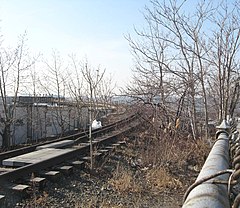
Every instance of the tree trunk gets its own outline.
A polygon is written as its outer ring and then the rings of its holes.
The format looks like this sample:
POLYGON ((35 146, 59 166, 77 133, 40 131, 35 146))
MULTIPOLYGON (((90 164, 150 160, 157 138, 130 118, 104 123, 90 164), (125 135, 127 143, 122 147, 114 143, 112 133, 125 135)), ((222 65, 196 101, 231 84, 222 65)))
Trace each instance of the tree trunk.
POLYGON ((7 148, 10 147, 11 143, 10 141, 11 137, 11 126, 10 124, 6 124, 6 125, 3 131, 2 136, 3 141, 2 144, 3 148, 7 148))

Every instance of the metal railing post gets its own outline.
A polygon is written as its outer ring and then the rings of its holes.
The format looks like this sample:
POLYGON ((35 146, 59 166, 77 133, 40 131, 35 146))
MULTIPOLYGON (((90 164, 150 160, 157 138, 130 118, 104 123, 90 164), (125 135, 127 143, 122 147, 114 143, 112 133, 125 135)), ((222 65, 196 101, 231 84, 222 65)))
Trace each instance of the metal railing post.
MULTIPOLYGON (((228 194, 228 189, 227 184, 221 184, 216 182, 216 180, 221 181, 227 182, 229 178, 229 173, 223 174, 208 180, 196 186, 192 186, 192 190, 189 190, 189 193, 183 205, 183 208, 189 208, 187 207, 196 208, 201 208, 205 207, 214 208, 229 208, 230 204, 228 194)), ((210 152, 209 155, 204 164, 201 171, 198 176, 195 183, 198 183, 205 178, 215 174, 219 172, 219 171, 223 171, 229 169, 229 132, 230 127, 224 119, 220 126, 217 127, 218 130, 216 134, 217 139, 210 152)))

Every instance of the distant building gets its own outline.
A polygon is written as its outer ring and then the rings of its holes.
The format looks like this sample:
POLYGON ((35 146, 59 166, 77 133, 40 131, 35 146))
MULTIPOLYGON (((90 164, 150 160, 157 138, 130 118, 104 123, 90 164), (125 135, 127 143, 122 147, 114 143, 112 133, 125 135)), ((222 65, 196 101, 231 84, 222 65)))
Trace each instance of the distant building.
MULTIPOLYGON (((17 98, 16 109, 13 116, 13 122, 11 128, 11 144, 14 145, 33 141, 37 141, 43 138, 47 138, 52 137, 59 136, 68 132, 75 131, 76 129, 83 130, 88 129, 89 125, 88 126, 89 118, 88 106, 86 103, 79 107, 72 101, 63 97, 49 96, 20 96, 17 98)), ((110 111, 104 106, 98 103, 97 111, 96 115, 97 119, 101 119, 102 115, 103 116, 110 111)), ((3 103, 0 98, 0 123, 1 125, 1 118, 4 119, 4 112, 3 103)), ((13 100, 12 96, 7 98, 8 108, 10 108, 13 106, 13 100)), ((0 148, 2 145, 2 138, 0 134, 0 148)), ((0 130, 4 127, 0 125, 0 130)))
MULTIPOLYGON (((16 109, 13 116, 13 121, 11 129, 11 144, 17 144, 24 143, 32 141, 36 141, 42 138, 52 137, 77 129, 86 129, 88 124, 88 108, 83 106, 79 112, 74 105, 69 105, 65 103, 65 98, 63 97, 59 99, 55 97, 51 96, 41 96, 37 97, 27 96, 20 96, 17 100, 17 104, 16 109)), ((4 118, 3 104, 0 100, 0 118, 4 118)), ((7 102, 9 107, 13 105, 11 96, 9 97, 7 102)), ((0 135, 0 147, 2 144, 2 138, 0 135)))

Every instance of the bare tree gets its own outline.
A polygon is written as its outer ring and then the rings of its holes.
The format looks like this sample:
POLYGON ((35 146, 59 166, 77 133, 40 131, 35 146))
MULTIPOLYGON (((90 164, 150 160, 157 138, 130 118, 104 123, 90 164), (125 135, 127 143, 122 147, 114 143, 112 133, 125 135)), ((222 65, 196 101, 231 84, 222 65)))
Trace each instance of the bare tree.
POLYGON ((53 117, 52 123, 54 124, 56 119, 57 123, 56 130, 57 133, 57 127, 59 125, 61 130, 61 134, 65 133, 68 127, 67 122, 68 124, 67 116, 66 118, 65 112, 67 112, 68 108, 68 107, 65 103, 65 98, 67 89, 68 77, 66 71, 67 71, 65 65, 64 67, 63 61, 59 54, 55 51, 53 51, 52 58, 53 59, 49 62, 45 61, 47 72, 44 76, 44 81, 41 82, 42 87, 43 85, 44 90, 48 95, 52 95, 53 97, 54 102, 57 106, 54 106, 55 112, 56 113, 52 115, 53 117))
POLYGON ((98 91, 98 95, 99 97, 100 103, 105 110, 105 113, 107 116, 108 110, 111 106, 110 106, 112 102, 112 99, 114 95, 114 90, 116 86, 116 84, 114 84, 113 77, 110 75, 111 76, 107 77, 104 76, 100 82, 98 88, 97 86, 98 91))
MULTIPOLYGON (((141 78, 137 82, 143 87, 145 82, 148 92, 144 89, 143 91, 150 96, 151 99, 156 98, 157 94, 160 98, 161 105, 165 105, 165 99, 174 95, 179 94, 169 90, 175 88, 176 81, 172 84, 168 82, 178 79, 181 86, 177 87, 182 90, 182 94, 186 97, 184 102, 188 102, 189 108, 188 113, 190 114, 188 117, 191 121, 193 137, 196 138, 197 133, 196 120, 196 106, 195 102, 196 90, 196 78, 194 70, 195 68, 194 61, 195 57, 192 56, 192 52, 188 49, 191 47, 192 40, 189 44, 190 37, 183 27, 184 23, 188 21, 189 17, 185 16, 180 12, 183 4, 177 5, 177 1, 172 1, 168 4, 156 1, 152 1, 153 6, 153 10, 147 9, 147 15, 145 15, 148 25, 148 30, 143 32, 136 32, 139 36, 144 38, 143 44, 138 44, 132 41, 131 38, 128 38, 131 47, 137 60, 138 68, 137 66, 138 78, 141 78), (149 67, 145 67, 147 62, 149 67), (187 89, 187 93, 183 93, 186 91, 187 89)), ((175 121, 177 121, 177 116, 175 121)))
POLYGON ((14 121, 14 113, 16 109, 18 98, 19 91, 21 87, 24 83, 26 76, 26 71, 29 70, 34 63, 30 58, 29 60, 28 52, 25 45, 26 39, 24 34, 20 39, 17 47, 13 49, 9 49, 1 48, 0 55, 0 92, 2 103, 3 109, 3 113, 1 116, 1 130, 0 134, 1 134, 3 140, 2 144, 3 148, 8 148, 11 144, 11 126, 14 121))
POLYGON ((86 82, 87 86, 87 95, 89 95, 88 99, 89 111, 89 130, 90 150, 90 154, 91 162, 90 167, 92 170, 93 166, 93 154, 92 135, 92 121, 94 116, 95 118, 96 114, 97 103, 98 93, 98 86, 103 78, 105 73, 105 70, 101 70, 100 68, 95 69, 90 66, 89 65, 86 61, 82 67, 82 74, 86 82))
MULTIPOLYGON (((127 38, 136 61, 135 73, 131 86, 128 86, 129 93, 145 103, 152 103, 159 96, 159 104, 167 114, 166 118, 170 118, 170 121, 175 120, 175 127, 178 120, 190 123, 193 139, 199 138, 199 121, 205 123, 205 137, 208 138, 209 107, 212 103, 211 96, 215 96, 215 100, 218 104, 219 119, 226 118, 227 113, 229 113, 230 99, 231 101, 231 108, 235 107, 236 98, 231 99, 231 92, 235 89, 233 83, 238 79, 237 56, 239 45, 239 4, 236 3, 235 7, 228 8, 226 1, 214 7, 213 1, 204 1, 196 4, 196 10, 186 13, 185 8, 187 5, 187 1, 176 1, 178 0, 163 1, 151 0, 152 8, 146 8, 145 18, 148 26, 142 31, 134 30, 140 39, 134 40, 129 36, 127 38), (204 120, 198 114, 204 112, 204 120), (175 113, 175 119, 172 117, 175 113)), ((169 119, 166 119, 165 123, 169 123, 169 119)), ((163 125, 157 124, 156 128, 163 125)))
POLYGON ((82 120, 82 110, 85 105, 86 107, 86 101, 84 98, 84 93, 85 91, 84 86, 84 82, 81 67, 81 63, 80 63, 75 55, 71 55, 70 58, 70 64, 69 66, 71 70, 68 73, 69 81, 68 85, 69 93, 74 103, 74 106, 76 107, 78 122, 77 120, 78 129, 80 126, 80 124, 82 120))
POLYGON ((235 7, 230 8, 227 1, 225 1, 220 4, 214 16, 212 16, 212 22, 215 26, 215 27, 211 41, 212 49, 209 54, 211 62, 211 67, 212 71, 210 84, 212 89, 217 87, 216 91, 217 95, 217 103, 219 115, 218 116, 219 120, 225 119, 229 113, 229 108, 232 95, 232 91, 235 85, 235 82, 238 81, 239 75, 239 69, 236 64, 239 64, 239 49, 240 43, 239 39, 240 35, 239 7, 239 4, 235 3, 235 7))

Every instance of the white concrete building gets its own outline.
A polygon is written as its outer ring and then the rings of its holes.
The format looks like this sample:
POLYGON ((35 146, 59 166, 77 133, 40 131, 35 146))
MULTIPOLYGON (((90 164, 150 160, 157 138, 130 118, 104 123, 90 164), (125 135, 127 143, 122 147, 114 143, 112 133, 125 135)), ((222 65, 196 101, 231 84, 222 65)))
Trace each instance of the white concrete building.
MULTIPOLYGON (((88 108, 83 106, 79 112, 74 105, 64 105, 64 103, 57 104, 53 97, 19 97, 18 103, 15 111, 13 116, 13 120, 11 128, 11 144, 17 144, 29 142, 38 140, 44 138, 56 136, 77 129, 86 129, 88 125, 88 108), (35 100, 40 101, 40 102, 32 102, 35 100), (41 102, 43 101, 46 103, 41 102)), ((0 102, 0 118, 4 118, 3 102, 0 102)), ((11 107, 12 103, 12 99, 10 97, 8 100, 8 107, 11 107)), ((0 135, 0 146, 2 146, 2 138, 0 135)), ((3 128, 3 124, 0 127, 1 131, 3 128)))

